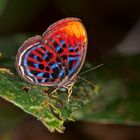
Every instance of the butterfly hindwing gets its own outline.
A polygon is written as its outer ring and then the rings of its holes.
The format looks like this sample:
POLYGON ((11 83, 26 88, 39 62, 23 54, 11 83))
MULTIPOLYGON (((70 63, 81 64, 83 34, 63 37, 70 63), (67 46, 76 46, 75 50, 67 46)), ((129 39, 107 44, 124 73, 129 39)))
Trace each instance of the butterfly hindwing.
POLYGON ((65 75, 65 68, 57 55, 57 53, 47 45, 42 42, 40 38, 36 37, 35 37, 28 39, 22 46, 20 50, 19 48, 19 54, 21 55, 17 55, 17 60, 16 65, 18 69, 20 75, 26 80, 32 83, 34 83, 42 85, 57 85, 65 75), (26 47, 26 51, 24 51, 23 47, 26 47))

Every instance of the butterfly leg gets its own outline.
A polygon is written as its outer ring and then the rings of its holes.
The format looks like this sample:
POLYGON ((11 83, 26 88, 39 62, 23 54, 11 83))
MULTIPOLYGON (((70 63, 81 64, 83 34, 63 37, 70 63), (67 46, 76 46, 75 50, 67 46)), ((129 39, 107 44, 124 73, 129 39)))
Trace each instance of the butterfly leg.
POLYGON ((56 91, 60 88, 58 87, 52 91, 49 95, 51 97, 55 92, 56 94, 56 91))
POLYGON ((68 98, 67 99, 69 103, 70 99, 71 95, 72 95, 74 82, 73 81, 70 85, 64 86, 62 86, 68 90, 68 98))
POLYGON ((68 99, 67 99, 69 103, 70 99, 71 95, 72 95, 73 89, 71 86, 68 90, 68 99))

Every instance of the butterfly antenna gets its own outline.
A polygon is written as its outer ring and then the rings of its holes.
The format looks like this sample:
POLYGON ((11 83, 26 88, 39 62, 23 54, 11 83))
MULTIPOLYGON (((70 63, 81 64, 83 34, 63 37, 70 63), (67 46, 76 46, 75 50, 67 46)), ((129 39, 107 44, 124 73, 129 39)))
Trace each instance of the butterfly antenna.
MULTIPOLYGON (((85 71, 79 74, 80 75, 82 75, 86 73, 96 69, 104 65, 105 64, 101 64, 97 66, 85 71)), ((80 76, 80 78, 81 78, 81 77, 80 76)))
POLYGON ((78 78, 79 78, 93 86, 95 89, 96 87, 97 86, 93 83, 89 81, 82 77, 78 76, 78 78))

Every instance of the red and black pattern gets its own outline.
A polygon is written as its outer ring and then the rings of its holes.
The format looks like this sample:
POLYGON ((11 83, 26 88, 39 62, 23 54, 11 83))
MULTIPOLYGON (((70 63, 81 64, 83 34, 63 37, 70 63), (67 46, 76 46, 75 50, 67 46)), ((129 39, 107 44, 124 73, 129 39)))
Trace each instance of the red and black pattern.
POLYGON ((80 70, 83 64, 86 55, 87 45, 87 38, 85 29, 83 25, 79 19, 75 18, 66 18, 55 23, 49 27, 42 37, 41 36, 37 36, 29 39, 23 43, 18 52, 16 59, 16 67, 19 74, 21 76, 27 81, 33 83, 41 85, 52 86, 63 86, 69 84, 77 74, 80 70))

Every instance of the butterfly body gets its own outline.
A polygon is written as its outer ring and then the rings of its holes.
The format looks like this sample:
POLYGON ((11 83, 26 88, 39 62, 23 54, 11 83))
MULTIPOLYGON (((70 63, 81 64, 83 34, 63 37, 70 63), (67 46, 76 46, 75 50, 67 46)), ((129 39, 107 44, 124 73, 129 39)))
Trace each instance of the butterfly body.
POLYGON ((40 85, 45 86, 50 86, 63 87, 68 88, 69 86, 74 84, 76 77, 82 66, 84 62, 86 54, 87 48, 87 38, 86 31, 80 19, 76 18, 67 18, 59 21, 51 25, 45 32, 42 36, 37 36, 30 38, 24 42, 22 46, 19 48, 18 53, 16 57, 16 68, 19 75, 27 81, 31 83, 40 85))

